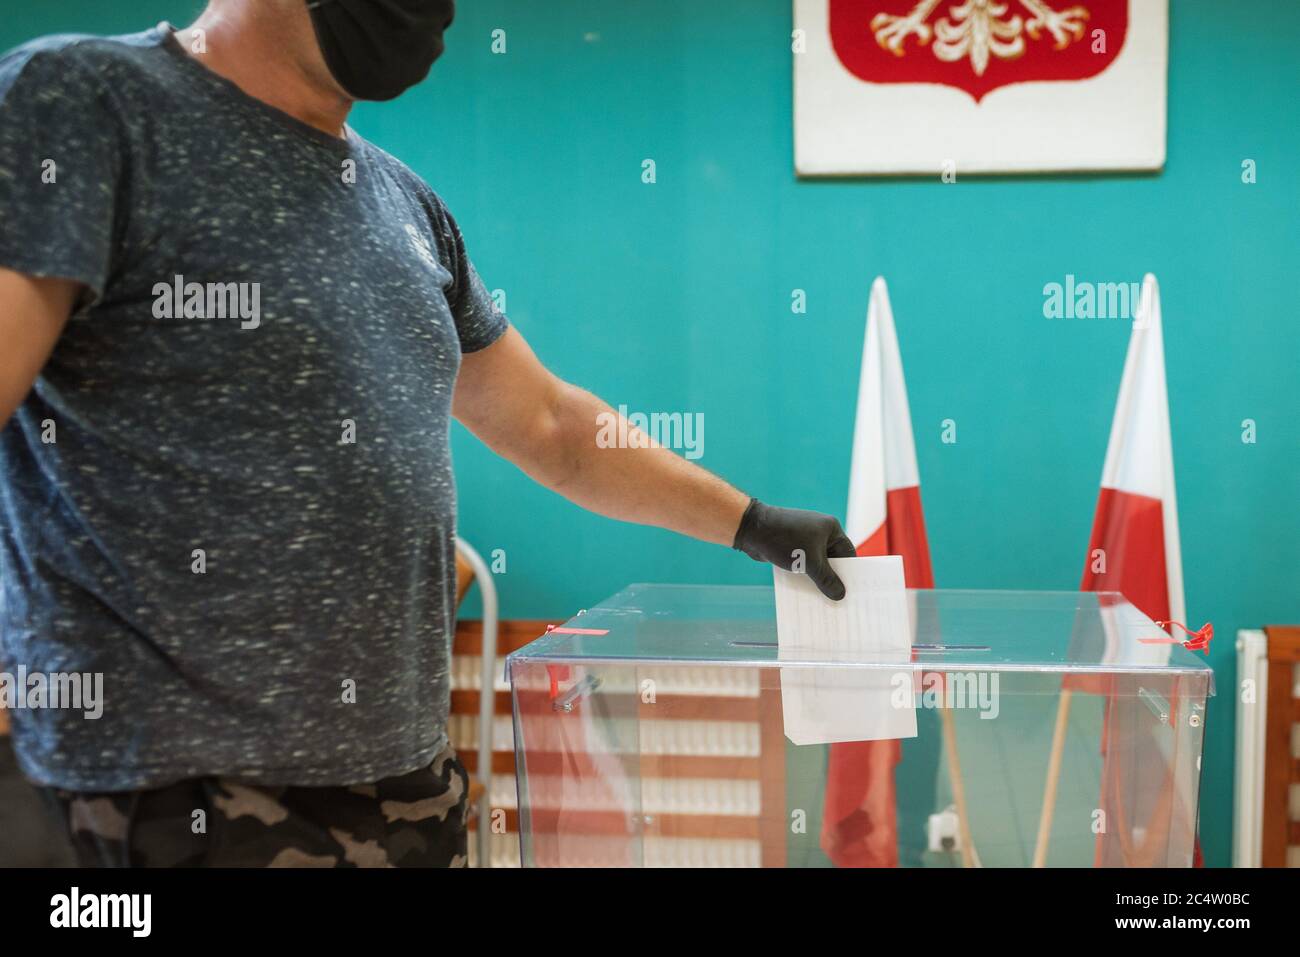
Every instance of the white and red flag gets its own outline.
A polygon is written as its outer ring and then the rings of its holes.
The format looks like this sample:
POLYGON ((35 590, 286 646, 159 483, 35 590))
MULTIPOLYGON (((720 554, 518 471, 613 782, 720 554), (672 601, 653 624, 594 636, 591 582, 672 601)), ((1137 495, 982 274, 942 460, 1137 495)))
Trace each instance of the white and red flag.
POLYGON ((1124 368, 1108 446, 1081 589, 1089 591, 1118 591, 1152 620, 1186 622, 1159 292, 1154 275, 1145 275, 1124 368))
MULTIPOLYGON (((872 285, 861 369, 845 529, 859 556, 901 555, 903 559, 905 579, 908 588, 932 588, 934 584, 919 489, 919 478, 908 402, 893 317, 884 280, 878 277, 872 285)), ((901 745, 896 739, 833 744, 830 749, 821 844, 836 866, 889 867, 898 865, 898 842, 894 772, 901 755, 901 745)))
MULTIPOLYGON (((1146 616, 1158 622, 1187 622, 1185 604, 1159 289, 1154 275, 1145 275, 1115 409, 1081 587, 1085 591, 1120 592, 1146 616)), ((1137 746, 1118 735, 1108 713, 1103 732, 1103 789, 1101 806, 1122 821, 1127 808, 1118 793, 1121 774, 1146 774, 1147 779, 1137 782, 1138 788, 1159 795, 1146 829, 1151 833, 1168 832, 1170 818, 1187 812, 1175 802, 1169 782, 1158 780, 1164 772, 1134 767, 1129 753, 1137 746)), ((1169 850, 1157 841, 1134 847, 1126 826, 1115 829, 1118 840, 1097 839, 1096 865, 1124 866, 1168 860, 1169 850)), ((1094 681, 1080 679, 1066 683, 1067 690, 1106 692, 1094 681)), ((1167 644, 1146 645, 1154 664, 1168 660, 1167 644)), ((1112 629, 1104 600, 1101 612, 1109 643, 1112 629)), ((1194 846, 1194 861, 1200 865, 1199 841, 1194 846)))

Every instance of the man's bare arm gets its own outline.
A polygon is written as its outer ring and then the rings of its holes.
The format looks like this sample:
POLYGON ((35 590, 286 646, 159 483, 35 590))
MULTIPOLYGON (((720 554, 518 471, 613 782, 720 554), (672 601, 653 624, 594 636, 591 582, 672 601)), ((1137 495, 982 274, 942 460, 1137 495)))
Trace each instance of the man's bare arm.
MULTIPOLYGON (((519 332, 512 327, 493 345, 465 356, 454 393, 453 414, 493 450, 514 463, 536 481, 589 510, 624 521, 658 526, 714 543, 731 546, 750 498, 710 473, 662 447, 601 448, 597 442, 604 416, 618 415, 599 398, 556 377, 541 364, 519 332)), ((636 445, 631 434, 644 435, 628 427, 628 446, 636 445)))
POLYGON ((29 392, 51 352, 68 319, 81 287, 70 279, 40 278, 0 268, 0 428, 4 425, 29 392))
MULTIPOLYGON (((650 442, 628 441, 625 447, 601 447, 597 439, 606 416, 618 416, 605 402, 549 373, 516 330, 511 328, 493 345, 464 357, 453 399, 453 414, 490 447, 540 483, 588 509, 613 518, 670 529, 709 542, 736 547, 756 560, 807 573, 828 598, 842 599, 845 588, 827 559, 854 555, 854 547, 834 517, 806 511, 771 507, 751 499, 709 472, 650 442)), ((642 435, 629 427, 623 435, 642 435)))

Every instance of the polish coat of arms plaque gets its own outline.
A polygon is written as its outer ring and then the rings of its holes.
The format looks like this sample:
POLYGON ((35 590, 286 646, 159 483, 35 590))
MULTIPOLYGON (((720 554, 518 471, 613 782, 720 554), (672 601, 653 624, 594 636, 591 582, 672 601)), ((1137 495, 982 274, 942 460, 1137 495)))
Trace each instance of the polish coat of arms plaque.
POLYGON ((800 175, 1013 173, 1024 172, 1160 169, 1165 159, 1165 108, 1167 73, 1168 0, 794 0, 795 168, 800 175))

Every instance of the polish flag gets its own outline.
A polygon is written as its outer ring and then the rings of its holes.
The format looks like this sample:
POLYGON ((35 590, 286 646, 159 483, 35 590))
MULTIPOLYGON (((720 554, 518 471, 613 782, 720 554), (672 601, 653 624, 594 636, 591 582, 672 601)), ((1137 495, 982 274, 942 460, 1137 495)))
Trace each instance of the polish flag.
MULTIPOLYGON (((1119 592, 1148 617, 1159 622, 1186 622, 1185 605, 1159 292, 1155 276, 1146 274, 1132 331, 1103 469, 1101 486, 1080 590, 1119 592)), ((1122 775, 1152 776, 1133 762, 1134 742, 1111 740, 1109 717, 1103 730, 1103 808, 1120 816, 1126 808, 1116 792, 1122 775)), ((1169 861, 1167 848, 1154 845, 1131 849, 1126 826, 1116 829, 1115 840, 1097 840, 1096 865, 1112 866, 1169 861)), ((1165 791, 1168 785, 1155 777, 1139 782, 1145 791, 1162 795, 1147 829, 1152 835, 1168 830, 1168 817, 1185 812, 1165 791)), ((1154 664, 1168 661, 1168 644, 1144 645, 1154 664)), ((1065 688, 1103 694, 1106 689, 1087 679, 1079 679, 1065 688)), ((1118 633, 1103 602, 1102 615, 1108 646, 1118 633)), ((1199 840, 1194 846, 1194 862, 1200 864, 1199 840)))
MULTIPOLYGON (((909 588, 934 588, 920 494, 917 462, 901 360, 885 281, 879 276, 872 285, 861 369, 845 530, 860 556, 902 555, 906 583, 909 588)), ((833 744, 830 749, 821 845, 838 867, 893 867, 899 865, 894 770, 902 754, 897 739, 833 744)))
POLYGON ((1131 335, 1111 431, 1081 589, 1088 591, 1118 591, 1152 620, 1186 622, 1181 558, 1158 285, 1153 275, 1146 274, 1131 335))

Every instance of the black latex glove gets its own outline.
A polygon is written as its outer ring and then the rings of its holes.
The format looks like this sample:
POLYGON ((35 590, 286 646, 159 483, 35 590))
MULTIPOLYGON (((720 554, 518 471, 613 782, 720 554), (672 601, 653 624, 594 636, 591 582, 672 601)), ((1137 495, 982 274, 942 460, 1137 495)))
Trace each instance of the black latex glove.
POLYGON ((837 601, 845 597, 845 587, 828 562, 828 558, 853 557, 857 552, 836 518, 812 511, 767 506, 752 498, 738 528, 733 546, 758 561, 772 564, 786 570, 791 570, 797 549, 805 555, 804 570, 825 596, 837 601))

